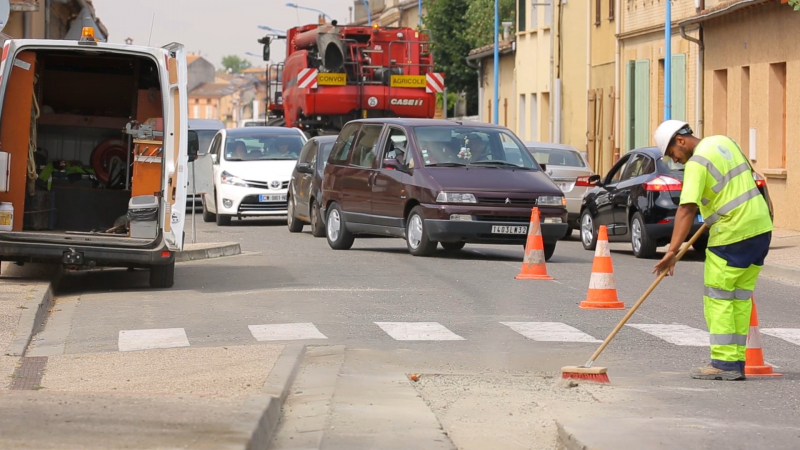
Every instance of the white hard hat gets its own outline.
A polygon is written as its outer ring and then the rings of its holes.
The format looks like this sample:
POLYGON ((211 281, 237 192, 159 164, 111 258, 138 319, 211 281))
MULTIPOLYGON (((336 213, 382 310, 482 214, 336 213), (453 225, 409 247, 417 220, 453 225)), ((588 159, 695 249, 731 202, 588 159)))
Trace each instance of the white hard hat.
MULTIPOLYGON (((685 127, 688 129, 689 124, 687 122, 679 120, 666 120, 659 125, 654 134, 654 138, 657 146, 663 157, 665 154, 668 146, 675 135, 685 127)), ((689 128, 689 133, 692 133, 689 128)))

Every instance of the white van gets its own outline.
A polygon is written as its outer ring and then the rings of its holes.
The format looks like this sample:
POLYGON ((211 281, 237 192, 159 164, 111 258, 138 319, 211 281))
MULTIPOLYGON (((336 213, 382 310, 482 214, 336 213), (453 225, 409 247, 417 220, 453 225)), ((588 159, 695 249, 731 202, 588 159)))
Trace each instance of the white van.
POLYGON ((181 43, 155 48, 96 42, 92 28, 84 28, 81 41, 51 40, 9 40, 4 42, 0 72, 0 150, 11 160, 8 187, 0 186, 0 201, 13 204, 12 230, 0 232, 0 261, 56 263, 74 270, 102 267, 150 268, 150 286, 162 288, 173 286, 175 254, 183 248, 187 180, 187 129, 186 54, 181 43))

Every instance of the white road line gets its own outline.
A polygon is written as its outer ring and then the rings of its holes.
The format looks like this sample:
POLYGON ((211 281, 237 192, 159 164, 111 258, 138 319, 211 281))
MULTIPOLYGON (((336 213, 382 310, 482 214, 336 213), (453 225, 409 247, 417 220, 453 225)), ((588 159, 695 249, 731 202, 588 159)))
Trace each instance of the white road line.
POLYGON ((395 340, 406 341, 436 341, 459 340, 464 340, 464 338, 454 333, 442 325, 436 322, 373 322, 378 326, 395 340))
POLYGON ((760 333, 768 335, 787 341, 796 345, 800 345, 800 328, 760 328, 760 333))
POLYGON ((557 322, 499 322, 502 324, 509 327, 514 331, 532 340, 546 342, 578 342, 595 343, 601 341, 573 327, 563 323, 557 322))
POLYGON ((119 332, 118 345, 119 351, 130 351, 182 347, 186 347, 190 346, 187 336, 183 328, 172 328, 170 329, 122 330, 119 332))
POLYGON ((252 334, 257 341, 272 341, 295 340, 322 339, 328 338, 318 330, 313 323, 289 323, 287 324, 276 324, 250 325, 249 328, 252 334))
POLYGON ((679 324, 628 324, 628 326, 635 328, 673 344, 683 346, 689 346, 708 347, 710 344, 708 331, 706 331, 679 324))

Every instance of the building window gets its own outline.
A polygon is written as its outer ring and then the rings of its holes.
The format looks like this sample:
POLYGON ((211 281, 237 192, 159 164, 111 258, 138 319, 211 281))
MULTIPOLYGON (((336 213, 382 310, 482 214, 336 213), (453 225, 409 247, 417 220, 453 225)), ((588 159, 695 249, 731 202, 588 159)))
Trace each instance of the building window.
POLYGON ((615 0, 609 0, 608 4, 609 6, 609 15, 608 17, 609 21, 613 21, 615 17, 615 0))
POLYGON ((526 30, 526 7, 525 7, 527 0, 518 0, 518 9, 517 13, 518 29, 519 32, 522 32, 526 30))
POLYGON ((193 111, 192 118, 199 118, 199 113, 200 107, 196 105, 193 107, 193 111))
POLYGON ((536 3, 542 1, 540 0, 532 0, 531 11, 530 15, 531 25, 531 30, 537 30, 538 28, 538 7, 536 3))
POLYGON ((537 94, 532 93, 530 97, 531 101, 530 110, 530 125, 531 123, 530 131, 531 141, 538 141, 538 103, 537 94))
POLYGON ((728 84, 727 69, 714 70, 713 87, 712 86, 713 109, 713 117, 712 128, 713 134, 719 135, 723 135, 727 134, 727 119, 728 105, 727 98, 728 84))
POLYGON ((769 83, 769 135, 768 139, 769 145, 769 168, 786 169, 786 107, 787 103, 786 98, 786 62, 770 64, 769 83))
POLYGON ((209 105, 207 105, 206 108, 206 119, 212 119, 213 117, 213 107, 209 105))
POLYGON ((526 119, 526 95, 522 93, 519 97, 519 102, 518 109, 519 111, 518 124, 519 122, 517 135, 523 139, 525 139, 526 119))
MULTIPOLYGON (((545 10, 544 15, 545 13, 545 26, 549 26, 548 27, 552 26, 553 20, 553 9, 552 2, 558 0, 546 0, 545 10)), ((541 0, 537 0, 540 1, 541 3, 541 0)))
MULTIPOLYGON (((601 10, 602 0, 595 0, 595 25, 598 26, 601 24, 601 10)), ((612 1, 614 0, 609 0, 612 1)))

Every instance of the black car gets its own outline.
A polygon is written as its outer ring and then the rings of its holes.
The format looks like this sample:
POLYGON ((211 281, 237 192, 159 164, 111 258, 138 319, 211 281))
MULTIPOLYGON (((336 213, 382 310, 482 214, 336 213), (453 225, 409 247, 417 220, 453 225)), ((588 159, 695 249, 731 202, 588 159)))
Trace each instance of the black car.
MULTIPOLYGON (((651 258, 655 256, 657 247, 669 244, 672 235, 676 210, 679 206, 683 177, 683 165, 662 160, 660 151, 656 148, 643 148, 631 151, 624 155, 602 179, 596 175, 589 179, 596 186, 586 193, 581 206, 580 233, 582 244, 586 250, 594 250, 597 242, 597 230, 602 224, 608 228, 609 242, 631 242, 634 255, 638 258, 651 258)), ((754 180, 771 207, 764 178, 754 172, 754 180)), ((708 242, 707 232, 693 246, 696 251, 704 251, 708 242)), ((702 226, 702 218, 699 214, 693 225, 690 237, 702 226)))
POLYGON ((325 165, 337 136, 313 136, 303 147, 299 156, 298 163, 293 172, 289 187, 287 223, 290 232, 301 232, 306 223, 311 224, 313 237, 325 237, 325 228, 320 216, 320 208, 322 179, 325 165))

